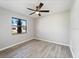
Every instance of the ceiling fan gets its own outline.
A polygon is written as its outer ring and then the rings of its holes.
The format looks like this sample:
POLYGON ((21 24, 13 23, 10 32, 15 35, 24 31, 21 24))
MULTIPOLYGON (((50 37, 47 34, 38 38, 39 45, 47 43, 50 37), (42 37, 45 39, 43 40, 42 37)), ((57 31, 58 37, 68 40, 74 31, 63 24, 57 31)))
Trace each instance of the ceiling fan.
POLYGON ((41 16, 40 12, 49 12, 49 10, 41 10, 41 9, 44 4, 42 3, 40 3, 39 6, 36 6, 36 9, 27 8, 27 9, 32 11, 34 12, 29 14, 29 15, 36 14, 40 16, 41 16))

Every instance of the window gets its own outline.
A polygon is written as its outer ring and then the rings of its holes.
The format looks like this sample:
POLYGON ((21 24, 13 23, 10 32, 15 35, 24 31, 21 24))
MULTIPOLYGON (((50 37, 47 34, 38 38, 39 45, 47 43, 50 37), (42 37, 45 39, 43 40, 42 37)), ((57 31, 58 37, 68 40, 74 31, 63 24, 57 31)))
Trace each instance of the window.
POLYGON ((27 21, 25 20, 13 17, 12 18, 12 34, 17 34, 26 33, 27 31, 27 21))

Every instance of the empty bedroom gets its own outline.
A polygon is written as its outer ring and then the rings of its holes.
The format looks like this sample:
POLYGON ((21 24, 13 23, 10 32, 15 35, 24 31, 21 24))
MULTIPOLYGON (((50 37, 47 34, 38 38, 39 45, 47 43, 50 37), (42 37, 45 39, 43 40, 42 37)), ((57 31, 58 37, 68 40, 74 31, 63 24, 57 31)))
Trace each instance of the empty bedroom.
POLYGON ((79 58, 79 26, 79 0, 0 0, 0 58, 79 58))

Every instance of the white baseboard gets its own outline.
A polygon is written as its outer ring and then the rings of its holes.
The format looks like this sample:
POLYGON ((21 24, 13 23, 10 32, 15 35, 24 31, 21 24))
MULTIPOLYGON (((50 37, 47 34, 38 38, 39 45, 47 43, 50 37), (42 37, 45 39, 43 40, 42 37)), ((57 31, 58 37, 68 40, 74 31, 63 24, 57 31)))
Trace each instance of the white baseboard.
POLYGON ((71 46, 69 46, 70 50, 72 54, 73 58, 76 58, 74 54, 71 46))
POLYGON ((67 44, 56 42, 47 40, 40 38, 35 38, 35 39, 44 41, 53 43, 66 46, 69 46, 69 44, 67 44))
POLYGON ((1 49, 0 50, 1 51, 8 49, 17 45, 27 42, 33 39, 34 38, 30 38, 26 40, 15 44, 9 46, 1 49))
MULTIPOLYGON (((30 38, 24 41, 9 46, 4 48, 0 49, 1 52, 2 51, 10 48, 15 46, 29 41, 33 39, 42 40, 42 41, 51 42, 51 43, 59 44, 59 45, 70 46, 66 44, 58 43, 58 42, 53 42, 53 41, 44 40, 40 38, 30 38)), ((70 48, 71 52, 72 52, 72 49, 70 48)), ((72 53, 73 54, 73 53, 72 53)), ((74 55, 73 55, 74 56, 74 55)))

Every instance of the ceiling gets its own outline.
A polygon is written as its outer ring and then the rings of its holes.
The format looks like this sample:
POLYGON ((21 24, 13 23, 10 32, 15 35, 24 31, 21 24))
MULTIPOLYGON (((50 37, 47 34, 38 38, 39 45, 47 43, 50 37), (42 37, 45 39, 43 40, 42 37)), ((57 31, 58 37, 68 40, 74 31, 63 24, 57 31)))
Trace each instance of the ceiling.
POLYGON ((44 7, 43 5, 42 9, 49 9, 50 11, 50 13, 42 13, 42 16, 46 16, 50 14, 61 12, 65 11, 70 10, 71 6, 72 6, 73 0, 0 0, 0 7, 8 9, 19 13, 23 14, 27 16, 28 15, 31 17, 39 17, 39 16, 35 14, 30 16, 29 14, 32 12, 27 9, 28 7, 31 8, 35 8, 36 5, 39 5, 40 2, 43 2, 44 3, 44 7))

